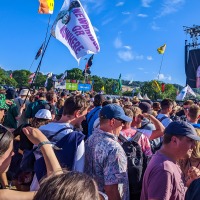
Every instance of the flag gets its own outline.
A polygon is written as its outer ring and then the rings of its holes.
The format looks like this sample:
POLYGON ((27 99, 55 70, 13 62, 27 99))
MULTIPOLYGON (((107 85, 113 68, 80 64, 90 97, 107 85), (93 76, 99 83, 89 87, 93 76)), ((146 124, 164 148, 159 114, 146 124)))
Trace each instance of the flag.
POLYGON ((165 90, 165 84, 163 82, 161 85, 161 91, 164 92, 165 90))
POLYGON ((62 7, 52 27, 51 32, 52 35, 61 42, 68 47, 69 50, 73 57, 79 62, 81 58, 82 57, 88 54, 93 54, 97 53, 101 50, 100 49, 97 38, 92 25, 89 18, 88 17, 79 0, 73 1, 75 0, 64 0, 63 6, 62 7))
POLYGON ((54 0, 39 0, 40 3, 38 12, 41 14, 53 14, 54 6, 54 0))
POLYGON ((64 78, 65 80, 66 74, 67 73, 64 73, 58 81, 59 82, 63 82, 64 78))
POLYGON ((133 79, 127 84, 129 85, 133 83, 133 79))
POLYGON ((161 90, 159 85, 157 81, 155 80, 153 80, 153 86, 156 92, 160 92, 161 90))
POLYGON ((118 86, 120 92, 122 89, 122 84, 121 75, 120 73, 118 81, 119 87, 118 86))
POLYGON ((53 74, 51 73, 53 72, 51 72, 47 74, 47 78, 51 78, 53 74))
POLYGON ((35 73, 33 73, 29 76, 28 81, 28 83, 31 84, 32 83, 35 76, 35 73))
POLYGON ((180 93, 176 96, 176 100, 183 101, 187 93, 188 87, 189 86, 187 86, 183 88, 180 93))
POLYGON ((188 85, 187 92, 188 93, 194 96, 195 98, 196 96, 196 95, 192 89, 188 84, 187 87, 188 85))
POLYGON ((53 74, 52 77, 52 81, 56 82, 57 80, 56 74, 53 74))
POLYGON ((52 77, 52 73, 51 72, 47 74, 47 76, 44 86, 47 87, 48 83, 48 79, 52 77))
POLYGON ((101 91, 105 91, 103 90, 105 89, 103 85, 101 88, 101 91))
POLYGON ((35 57, 35 60, 37 60, 40 56, 42 53, 44 45, 44 42, 39 49, 35 57))
POLYGON ((166 44, 164 44, 164 45, 158 48, 157 50, 159 54, 164 54, 166 48, 166 44))
POLYGON ((12 76, 12 72, 10 75, 10 79, 14 78, 12 76))

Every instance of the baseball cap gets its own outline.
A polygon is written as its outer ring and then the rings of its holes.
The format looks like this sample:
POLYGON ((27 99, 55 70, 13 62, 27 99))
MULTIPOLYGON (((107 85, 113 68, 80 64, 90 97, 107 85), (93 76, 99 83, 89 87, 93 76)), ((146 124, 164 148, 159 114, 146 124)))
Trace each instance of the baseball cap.
POLYGON ((175 122, 171 122, 165 129, 164 133, 167 134, 177 136, 175 135, 180 136, 185 136, 197 141, 200 141, 200 137, 197 134, 193 126, 190 124, 186 122, 182 121, 173 121, 175 122))
POLYGON ((45 109, 41 109, 35 114, 35 118, 44 119, 52 119, 51 112, 49 110, 45 109))
POLYGON ((100 114, 100 118, 109 119, 114 119, 112 118, 122 120, 126 122, 131 122, 132 120, 133 119, 125 115, 124 111, 121 106, 114 104, 109 104, 105 106, 101 109, 100 114))
POLYGON ((9 99, 10 100, 15 98, 16 91, 12 88, 8 88, 6 91, 6 99, 9 99))
POLYGON ((142 113, 151 113, 151 109, 152 111, 151 106, 149 103, 145 102, 141 102, 139 105, 139 107, 142 111, 142 113))

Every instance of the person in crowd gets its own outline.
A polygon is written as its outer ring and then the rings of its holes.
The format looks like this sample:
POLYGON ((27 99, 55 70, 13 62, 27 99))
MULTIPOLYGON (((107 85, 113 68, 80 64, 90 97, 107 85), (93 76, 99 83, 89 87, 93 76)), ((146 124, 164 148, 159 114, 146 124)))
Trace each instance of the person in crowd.
POLYGON ((30 120, 35 117, 35 115, 39 109, 40 109, 43 104, 47 104, 46 97, 46 93, 44 92, 40 92, 38 95, 38 100, 36 100, 28 105, 27 109, 26 110, 26 114, 25 112, 26 118, 28 118, 30 120))
POLYGON ((8 104, 9 108, 6 113, 3 124, 5 126, 12 129, 16 129, 17 127, 18 120, 21 118, 23 111, 25 108, 25 104, 24 104, 21 106, 19 111, 18 112, 18 107, 16 105, 14 101, 15 97, 15 93, 16 93, 14 89, 10 88, 8 90, 7 88, 6 95, 6 99, 10 101, 10 104, 8 104))
POLYGON ((194 105, 191 105, 187 113, 187 117, 186 117, 188 122, 192 124, 195 128, 199 128, 200 130, 200 124, 198 124, 198 121, 200 117, 200 107, 198 105, 192 104, 194 105))
MULTIPOLYGON (((88 104, 86 100, 83 96, 79 95, 75 96, 73 96, 68 98, 65 102, 63 109, 63 113, 61 118, 60 120, 55 122, 51 122, 46 125, 40 127, 40 129, 47 138, 54 135, 55 133, 59 132, 59 135, 63 136, 63 137, 73 132, 74 130, 75 129, 80 127, 81 123, 84 119, 86 114, 87 114, 88 104)), ((83 172, 84 166, 85 153, 84 142, 84 135, 80 132, 76 132, 78 133, 72 135, 68 142, 67 148, 66 153, 66 158, 68 161, 69 166, 66 166, 72 170, 82 172, 83 172), (74 153, 70 155, 68 155, 68 151, 72 152, 74 153), (71 148, 73 148, 73 152, 72 149, 71 148)), ((31 185, 31 191, 33 191, 37 190, 39 186, 38 183, 36 176, 34 176, 33 181, 31 185)), ((36 159, 39 159, 40 155, 36 155, 36 159)), ((38 168, 40 168, 39 165, 38 168)))
MULTIPOLYGON (((140 108, 138 107, 132 107, 131 109, 133 113, 133 117, 131 125, 132 129, 134 129, 136 132, 137 130, 143 133, 149 140, 153 140, 162 136, 163 136, 164 131, 164 127, 161 122, 152 115, 151 114, 143 113, 142 115, 142 112, 140 108), (145 117, 153 123, 155 127, 155 130, 153 130, 141 129, 141 124, 144 117, 145 117)), ((134 136, 132 135, 128 136, 130 137, 134 136)))
POLYGON ((152 110, 153 113, 152 114, 156 117, 159 113, 161 109, 161 107, 160 102, 153 102, 152 109, 153 107, 153 112, 152 110))
MULTIPOLYGON (((45 159, 45 163, 47 168, 47 174, 48 176, 54 173, 60 174, 62 171, 59 163, 54 153, 54 151, 51 144, 43 134, 37 129, 29 127, 25 127, 27 128, 23 128, 24 133, 33 144, 40 146, 40 148, 41 152, 45 159)), ((0 173, 5 172, 6 172, 10 164, 11 158, 13 155, 13 134, 6 129, 5 127, 1 126, 0 127, 0 173)), ((35 192, 21 192, 13 190, 9 190, 5 189, 7 190, 0 190, 0 199, 3 200, 32 200, 35 194, 35 192)))
POLYGON ((72 172, 65 172, 61 174, 54 175, 54 174, 45 179, 41 182, 40 188, 34 197, 33 200, 42 200, 46 199, 51 200, 68 200, 66 199, 73 200, 100 200, 100 197, 98 192, 98 188, 94 180, 90 177, 85 174, 71 171, 72 172))
POLYGON ((139 98, 136 96, 134 96, 132 100, 133 106, 138 106, 140 102, 139 98))
MULTIPOLYGON (((138 142, 138 143, 141 147, 143 152, 147 157, 151 157, 152 155, 150 143, 148 138, 143 134, 142 134, 138 142)), ((131 125, 132 121, 130 122, 125 122, 123 127, 121 131, 121 134, 128 140, 135 135, 137 131, 131 128, 131 125)), ((124 108, 125 115, 126 115, 132 119, 133 119, 133 113, 130 109, 124 108)))
POLYGON ((191 184, 187 191, 185 196, 185 200, 199 200, 200 198, 200 178, 195 180, 191 183, 191 184))
MULTIPOLYGON (((155 125, 153 123, 152 124, 150 120, 144 117, 142 121, 141 126, 140 128, 143 129, 151 130, 155 130, 155 125)), ((150 104, 146 102, 141 102, 139 105, 140 110, 141 108, 142 114, 144 113, 148 114, 152 114, 152 108, 150 104)))
POLYGON ((117 138, 120 133, 122 126, 124 122, 131 122, 132 119, 130 117, 126 116, 123 110, 120 106, 113 104, 108 104, 102 108, 99 114, 100 118, 100 129, 95 129, 91 135, 86 142, 85 147, 86 154, 85 161, 85 173, 92 177, 96 180, 99 190, 107 194, 109 200, 128 200, 129 198, 128 178, 127 171, 127 158, 125 153, 123 149, 119 143, 117 138))
POLYGON ((156 118, 165 126, 163 127, 167 127, 172 121, 170 118, 170 113, 172 112, 173 106, 173 101, 170 99, 163 99, 161 102, 161 110, 157 116, 156 118))
POLYGON ((50 107, 50 111, 52 116, 52 120, 54 120, 55 117, 57 113, 56 114, 56 109, 57 97, 56 93, 53 91, 49 91, 49 93, 48 91, 46 95, 46 99, 48 103, 48 104, 50 107))
POLYGON ((176 114, 180 117, 181 120, 186 121, 187 121, 187 116, 190 106, 194 104, 194 101, 190 100, 186 100, 183 104, 183 109, 176 114))
MULTIPOLYGON (((26 109, 30 102, 29 103, 29 98, 31 95, 31 93, 29 89, 21 89, 20 94, 19 92, 19 97, 14 99, 14 101, 18 109, 19 114, 20 112, 21 107, 25 102, 25 109, 26 109), (25 100, 26 98, 26 102, 25 100)), ((25 116, 25 110, 23 110, 22 113, 21 117, 19 118, 17 126, 19 127, 22 124, 26 124, 28 123, 28 119, 25 116)))
MULTIPOLYGON (((189 158, 183 159, 179 161, 180 166, 184 176, 186 184, 186 186, 189 186, 191 182, 191 178, 189 174, 189 170, 191 167, 195 167, 199 169, 200 171, 200 141, 196 141, 194 147, 193 146, 193 151, 191 157, 189 158)), ((200 138, 200 129, 195 129, 197 133, 197 134, 200 138)), ((192 107, 191 105, 190 109, 192 107)))
POLYGON ((112 102, 113 104, 120 105, 120 101, 116 98, 114 98, 112 102))
POLYGON ((68 97, 67 94, 68 93, 64 91, 60 93, 60 100, 61 98, 64 102, 68 97))
POLYGON ((92 134, 93 129, 93 125, 96 119, 98 118, 100 110, 102 109, 102 104, 104 101, 104 96, 101 94, 97 94, 96 96, 95 94, 93 105, 94 103, 94 108, 87 114, 86 119, 88 126, 88 133, 87 137, 90 137, 92 134))
MULTIPOLYGON (((163 140, 163 144, 160 150, 158 150, 149 163, 145 172, 143 180, 142 191, 141 196, 141 200, 149 200, 153 199, 156 200, 163 199, 184 200, 186 189, 187 189, 184 183, 182 171, 177 163, 180 159, 182 159, 191 157, 193 151, 194 145, 194 140, 200 141, 200 137, 198 137, 196 132, 194 128, 190 124, 183 121, 176 121, 170 123, 165 129, 164 139, 163 140)), ((189 169, 191 181, 199 177, 200 175, 200 171, 195 167, 189 169)))

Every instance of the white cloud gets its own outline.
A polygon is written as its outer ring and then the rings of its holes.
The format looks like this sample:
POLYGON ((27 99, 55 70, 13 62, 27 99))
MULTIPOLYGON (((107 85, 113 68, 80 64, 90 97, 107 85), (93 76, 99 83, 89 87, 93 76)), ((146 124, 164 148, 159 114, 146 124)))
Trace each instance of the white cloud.
POLYGON ((147 56, 147 60, 149 60, 149 61, 154 59, 151 57, 153 56, 147 56))
POLYGON ((123 6, 124 4, 124 2, 119 2, 115 5, 118 7, 119 6, 123 6))
POLYGON ((148 15, 140 13, 141 14, 136 15, 139 17, 144 18, 148 17, 148 15))
POLYGON ((157 17, 157 18, 160 17, 176 12, 180 9, 185 2, 185 0, 165 0, 163 4, 162 5, 161 10, 158 16, 157 17))
POLYGON ((123 15, 130 15, 131 13, 127 11, 128 12, 122 12, 123 15))
POLYGON ((126 61, 130 61, 134 59, 133 53, 130 51, 119 51, 118 53, 118 57, 122 60, 126 61))
POLYGON ((142 6, 145 7, 150 7, 150 3, 154 1, 152 0, 142 0, 142 6))
POLYGON ((99 30, 95 27, 93 26, 95 32, 99 32, 99 30))
POLYGON ((114 44, 115 48, 121 48, 122 46, 122 42, 120 38, 118 37, 114 40, 114 44))
POLYGON ((156 76, 155 79, 159 78, 157 79, 162 80, 166 80, 171 81, 172 79, 172 77, 170 75, 166 76, 168 75, 165 76, 164 74, 160 74, 156 76))
POLYGON ((122 46, 125 48, 129 50, 131 50, 131 46, 122 46))
POLYGON ((154 22, 152 22, 151 27, 151 29, 156 31, 160 29, 159 25, 158 27, 157 24, 154 22))
POLYGON ((102 22, 102 26, 103 26, 109 23, 113 20, 113 18, 109 18, 107 19, 102 22))
POLYGON ((145 69, 141 67, 139 68, 138 69, 142 71, 143 70, 145 69))

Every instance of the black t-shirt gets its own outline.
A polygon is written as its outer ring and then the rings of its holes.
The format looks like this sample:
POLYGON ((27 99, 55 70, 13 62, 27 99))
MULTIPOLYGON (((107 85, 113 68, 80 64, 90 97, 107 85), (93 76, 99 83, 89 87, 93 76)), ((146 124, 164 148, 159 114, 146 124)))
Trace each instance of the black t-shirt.
POLYGON ((195 180, 194 180, 189 187, 187 191, 185 196, 185 200, 200 200, 200 178, 195 180))

